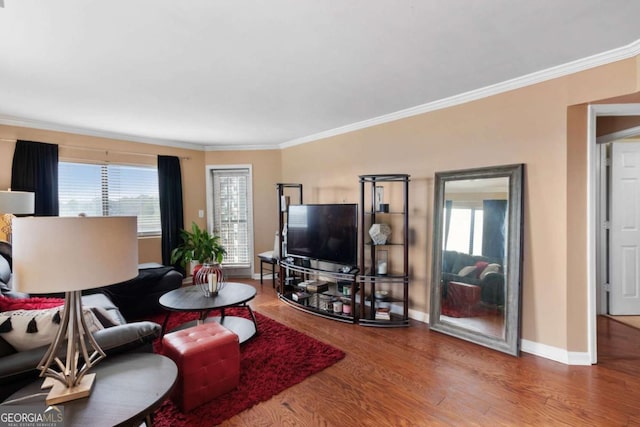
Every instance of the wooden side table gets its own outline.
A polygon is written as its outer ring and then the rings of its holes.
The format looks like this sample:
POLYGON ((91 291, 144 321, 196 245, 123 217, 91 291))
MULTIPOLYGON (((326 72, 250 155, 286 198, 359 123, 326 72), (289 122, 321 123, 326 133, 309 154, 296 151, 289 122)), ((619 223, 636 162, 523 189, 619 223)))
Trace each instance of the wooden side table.
MULTIPOLYGON (((91 371, 97 374, 91 395, 89 397, 67 402, 61 405, 64 409, 64 426, 140 426, 143 422, 150 426, 153 412, 158 409, 174 387, 177 376, 177 367, 172 360, 164 356, 148 353, 130 353, 107 358, 96 365, 91 371)), ((11 405, 10 401, 33 395, 33 397, 17 401, 14 405, 28 405, 41 404, 46 407, 45 400, 46 395, 40 388, 43 380, 39 378, 8 398, 6 404, 11 405)))

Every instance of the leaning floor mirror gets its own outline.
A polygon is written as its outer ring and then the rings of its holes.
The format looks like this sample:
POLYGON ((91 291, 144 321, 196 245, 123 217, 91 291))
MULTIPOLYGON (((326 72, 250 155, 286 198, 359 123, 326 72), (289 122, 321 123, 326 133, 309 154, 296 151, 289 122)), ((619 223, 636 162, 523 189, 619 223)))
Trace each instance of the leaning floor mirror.
POLYGON ((524 164, 511 165, 435 173, 435 190, 432 279, 429 323, 431 329, 514 355, 519 355, 521 285, 523 180, 524 164))

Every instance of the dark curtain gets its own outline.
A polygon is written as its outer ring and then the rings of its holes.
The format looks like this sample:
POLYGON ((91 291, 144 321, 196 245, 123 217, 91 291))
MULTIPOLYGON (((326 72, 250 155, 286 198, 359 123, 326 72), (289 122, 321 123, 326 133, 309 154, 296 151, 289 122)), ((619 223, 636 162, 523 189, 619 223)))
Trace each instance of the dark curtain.
POLYGON ((445 220, 444 241, 444 250, 446 250, 447 246, 449 232, 451 219, 452 205, 452 200, 445 200, 445 220))
POLYGON ((504 264, 506 243, 506 228, 507 200, 484 200, 483 207, 483 224, 483 245, 482 252, 484 256, 498 260, 504 264))
MULTIPOLYGON (((183 217, 183 203, 180 158, 173 156, 158 156, 159 198, 160 206, 162 237, 162 261, 164 265, 171 265, 170 259, 172 250, 180 244, 180 230, 184 228, 183 217)), ((174 266, 182 271, 180 265, 174 266)))
POLYGON ((18 191, 27 191, 35 193, 35 216, 59 216, 58 183, 58 145, 36 142, 17 140, 12 165, 11 189, 18 191))

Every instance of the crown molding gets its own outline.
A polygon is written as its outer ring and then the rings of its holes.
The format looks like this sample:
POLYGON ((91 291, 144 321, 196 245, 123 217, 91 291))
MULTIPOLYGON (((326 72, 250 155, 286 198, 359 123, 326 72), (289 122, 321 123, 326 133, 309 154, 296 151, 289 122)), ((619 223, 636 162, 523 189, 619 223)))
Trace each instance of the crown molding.
POLYGON ((430 112, 455 106, 474 101, 564 76, 632 57, 640 54, 640 40, 636 40, 628 45, 574 61, 495 84, 399 111, 385 115, 303 137, 281 143, 279 148, 286 148, 367 128, 430 112))
POLYGON ((190 143, 181 141, 144 137, 121 133, 89 129, 80 127, 68 126, 47 122, 9 116, 0 114, 0 125, 5 125, 30 128, 53 131, 63 132, 96 137, 129 141, 134 142, 194 150, 197 151, 238 151, 261 150, 280 150, 279 144, 263 145, 214 145, 207 145, 190 143))
POLYGON ((69 126, 47 122, 21 118, 4 115, 0 115, 0 125, 4 125, 22 127, 61 132, 90 136, 104 138, 128 141, 187 149, 199 151, 203 151, 204 147, 202 145, 172 140, 160 139, 144 137, 114 132, 95 130, 81 127, 69 126))
POLYGON ((205 146, 205 151, 244 151, 267 150, 280 150, 281 148, 279 144, 265 145, 249 145, 213 145, 205 146))

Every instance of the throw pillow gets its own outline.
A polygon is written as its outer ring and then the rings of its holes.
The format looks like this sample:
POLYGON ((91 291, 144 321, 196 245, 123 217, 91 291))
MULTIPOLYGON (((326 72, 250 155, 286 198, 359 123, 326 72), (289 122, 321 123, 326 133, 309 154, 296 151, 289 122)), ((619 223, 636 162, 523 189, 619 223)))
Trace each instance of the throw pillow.
POLYGON ((458 273, 459 276, 466 277, 471 277, 475 274, 476 270, 476 266, 474 265, 472 266, 466 266, 461 269, 458 273))
POLYGON ((479 279, 479 277, 483 271, 489 264, 488 262, 484 261, 477 261, 475 265, 476 267, 476 273, 478 277, 479 279))
POLYGON ((58 298, 33 297, 27 298, 12 298, 4 296, 0 296, 0 312, 20 310, 32 310, 52 308, 60 306, 64 304, 64 299, 58 298))
MULTIPOLYGON (((62 307, 56 307, 42 310, 21 310, 9 311, 0 313, 0 336, 5 339, 8 343, 18 351, 24 351, 43 346, 48 345, 53 341, 59 328, 62 307)), ((93 312, 90 308, 83 308, 84 317, 90 334, 103 328, 93 312)))
POLYGON ((105 308, 97 306, 93 307, 87 307, 91 309, 98 320, 104 328, 107 328, 120 325, 121 323, 115 320, 109 313, 105 308))
POLYGON ((487 265, 487 266, 482 272, 479 277, 481 280, 485 278, 487 274, 495 272, 495 273, 500 272, 501 267, 499 264, 494 263, 487 265))
POLYGON ((8 284, 10 279, 11 279, 11 268, 8 262, 4 257, 0 255, 0 285, 2 285, 2 288, 7 290, 9 289, 7 285, 8 284))

